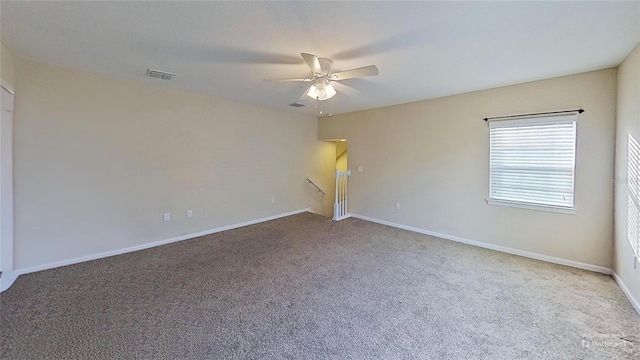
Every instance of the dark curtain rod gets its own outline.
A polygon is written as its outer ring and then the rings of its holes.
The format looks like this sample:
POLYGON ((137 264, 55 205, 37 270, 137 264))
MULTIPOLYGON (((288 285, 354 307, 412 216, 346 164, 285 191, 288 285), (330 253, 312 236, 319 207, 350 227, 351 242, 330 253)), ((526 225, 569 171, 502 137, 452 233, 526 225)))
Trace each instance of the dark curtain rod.
POLYGON ((576 109, 574 110, 567 110, 551 112, 547 112, 535 113, 516 115, 507 116, 493 117, 484 118, 484 121, 492 120, 496 119, 507 118, 522 117, 540 115, 546 115, 557 114, 575 112, 582 113, 586 110, 582 109, 576 109))

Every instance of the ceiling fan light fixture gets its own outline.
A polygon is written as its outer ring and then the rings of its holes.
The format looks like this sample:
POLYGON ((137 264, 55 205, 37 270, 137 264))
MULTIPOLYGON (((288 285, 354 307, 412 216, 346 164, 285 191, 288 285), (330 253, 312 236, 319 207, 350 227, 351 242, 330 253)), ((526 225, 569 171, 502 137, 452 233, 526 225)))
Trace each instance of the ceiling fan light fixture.
POLYGON ((309 89, 307 93, 308 96, 314 99, 316 99, 316 92, 317 90, 315 85, 312 85, 309 89))
POLYGON ((307 93, 308 97, 322 101, 327 100, 335 96, 337 92, 334 87, 330 84, 326 84, 322 81, 318 81, 315 85, 312 85, 307 93))
POLYGON ((325 86, 325 90, 326 94, 328 100, 329 99, 335 96, 337 92, 336 91, 334 87, 330 84, 328 84, 325 86))

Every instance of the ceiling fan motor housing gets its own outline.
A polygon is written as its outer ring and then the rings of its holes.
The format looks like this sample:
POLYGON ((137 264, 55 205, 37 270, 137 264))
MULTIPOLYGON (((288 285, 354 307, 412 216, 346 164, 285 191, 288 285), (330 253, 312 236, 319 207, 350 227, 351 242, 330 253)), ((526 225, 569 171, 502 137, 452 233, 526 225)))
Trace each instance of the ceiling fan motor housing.
POLYGON ((322 75, 327 77, 330 73, 333 65, 333 61, 331 59, 325 58, 318 58, 318 61, 322 70, 321 76, 322 75))

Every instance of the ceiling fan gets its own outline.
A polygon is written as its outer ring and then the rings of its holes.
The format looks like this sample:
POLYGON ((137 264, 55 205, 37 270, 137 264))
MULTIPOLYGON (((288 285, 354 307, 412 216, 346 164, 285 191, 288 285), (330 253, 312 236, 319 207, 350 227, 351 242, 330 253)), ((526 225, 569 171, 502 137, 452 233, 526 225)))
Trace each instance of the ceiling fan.
POLYGON ((311 70, 311 77, 307 78, 266 79, 266 81, 303 82, 313 82, 305 91, 298 100, 304 99, 305 95, 319 102, 327 100, 335 96, 337 92, 334 86, 341 87, 343 92, 346 92, 349 88, 339 83, 338 81, 369 76, 378 75, 378 68, 374 65, 333 73, 332 71, 333 61, 327 58, 320 58, 314 55, 305 53, 301 53, 301 55, 311 70))

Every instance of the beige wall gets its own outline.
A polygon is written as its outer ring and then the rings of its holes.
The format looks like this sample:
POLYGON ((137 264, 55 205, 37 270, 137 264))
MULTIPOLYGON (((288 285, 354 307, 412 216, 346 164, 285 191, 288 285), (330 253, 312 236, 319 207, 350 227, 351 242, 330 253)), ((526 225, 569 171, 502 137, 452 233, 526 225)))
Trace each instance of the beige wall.
POLYGON ((341 171, 348 171, 348 145, 346 141, 336 141, 336 170, 341 171))
POLYGON ((2 80, 2 84, 11 88, 10 90, 15 90, 15 60, 12 54, 4 45, 0 43, 0 79, 2 80))
POLYGON ((336 160, 336 170, 341 171, 347 171, 348 169, 348 151, 344 151, 336 160))
POLYGON ((640 263, 635 270, 633 252, 627 237, 627 198, 629 191, 627 184, 627 168, 628 160, 627 153, 628 135, 632 136, 640 142, 640 44, 635 49, 620 66, 618 70, 616 146, 615 191, 615 233, 614 270, 629 290, 636 301, 640 303, 640 263))
POLYGON ((350 179, 349 207, 352 213, 444 234, 535 253, 606 267, 611 267, 613 236, 613 170, 616 105, 616 69, 609 69, 512 86, 323 118, 319 119, 319 139, 347 138, 349 143, 349 162, 352 169, 362 164, 364 172, 354 172, 350 179), (488 197, 489 163, 489 131, 484 117, 576 108, 586 109, 579 119, 577 153, 575 215, 562 214, 488 205, 484 200, 488 197), (400 202, 401 210, 394 210, 395 202, 400 202))
POLYGON ((134 246, 309 207, 330 217, 332 205, 332 194, 322 197, 305 180, 308 175, 327 189, 332 189, 335 160, 335 144, 317 141, 317 118, 248 105, 206 96, 178 92, 136 83, 119 81, 95 75, 18 60, 16 79, 19 85, 15 111, 15 267, 19 269, 134 246), (163 212, 171 212, 171 222, 162 222, 163 212), (186 219, 186 209, 194 210, 194 218, 186 219), (276 204, 270 204, 270 196, 275 196, 276 204))
MULTIPOLYGON (((13 160, 12 151, 13 147, 12 145, 13 123, 12 119, 13 103, 13 96, 8 92, 1 88, 2 109, 0 111, 0 194, 2 211, 0 213, 0 270, 4 273, 13 270, 13 187, 12 164, 13 160)), ((0 43, 0 84, 11 92, 15 91, 15 61, 13 55, 8 51, 4 45, 0 43)))

